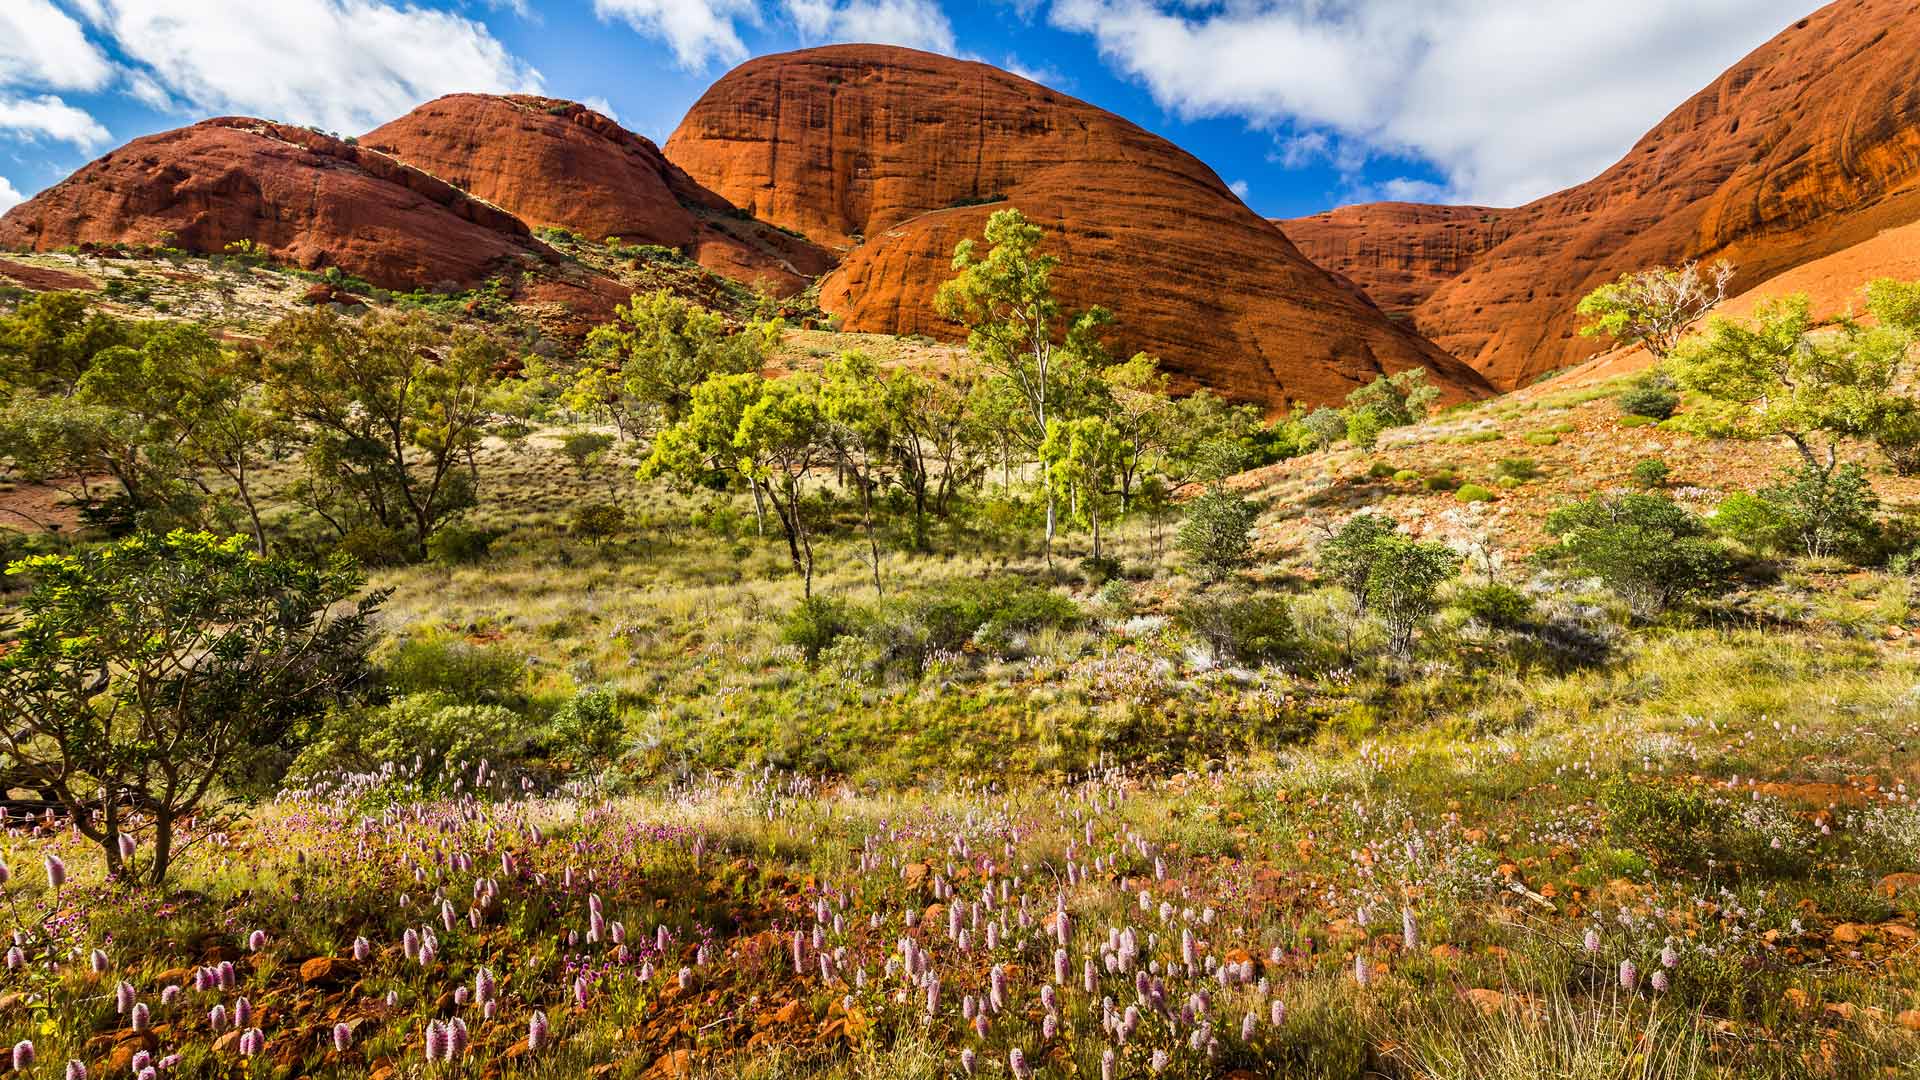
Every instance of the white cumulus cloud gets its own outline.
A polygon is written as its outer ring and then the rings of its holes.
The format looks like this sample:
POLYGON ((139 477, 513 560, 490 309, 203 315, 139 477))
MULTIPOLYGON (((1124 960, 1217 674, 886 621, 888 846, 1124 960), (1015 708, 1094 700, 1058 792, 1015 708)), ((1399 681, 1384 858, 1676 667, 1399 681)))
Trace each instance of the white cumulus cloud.
POLYGON ((24 201, 25 197, 18 191, 6 177, 0 175, 0 214, 4 214, 8 210, 24 201))
POLYGON ((381 0, 273 0, 269 6, 253 0, 87 0, 81 8, 98 33, 111 39, 134 69, 129 75, 130 89, 145 102, 173 100, 198 112, 231 112, 349 132, 365 130, 401 114, 425 100, 453 91, 534 92, 542 88, 541 74, 511 54, 480 22, 452 13, 381 0))
POLYGON ((0 134, 31 140, 42 138, 71 143, 84 149, 90 149, 108 142, 110 138, 108 130, 86 111, 73 106, 52 95, 33 97, 13 96, 0 91, 0 134))
POLYGON ((1053 0, 1052 24, 1091 36, 1110 66, 1145 85, 1160 105, 1184 118, 1231 116, 1290 132, 1277 157, 1292 165, 1358 145, 1367 153, 1424 158, 1445 175, 1450 199, 1512 205, 1588 179, 1618 159, 1638 137, 1708 81, 1805 12, 1809 0, 1612 0, 1602 17, 1589 5, 1536 0, 1146 0, 1053 0))
POLYGON ((737 64, 751 54, 741 34, 742 27, 787 26, 804 44, 855 43, 893 44, 949 54, 957 53, 954 27, 937 0, 769 0, 765 6, 757 0, 594 0, 594 10, 603 20, 624 22, 642 35, 665 42, 679 67, 700 71, 716 64, 737 64))
POLYGON ((109 60, 86 36, 80 23, 47 0, 7 0, 0 4, 0 86, 33 86, 56 90, 96 90, 109 83, 115 72, 109 60))

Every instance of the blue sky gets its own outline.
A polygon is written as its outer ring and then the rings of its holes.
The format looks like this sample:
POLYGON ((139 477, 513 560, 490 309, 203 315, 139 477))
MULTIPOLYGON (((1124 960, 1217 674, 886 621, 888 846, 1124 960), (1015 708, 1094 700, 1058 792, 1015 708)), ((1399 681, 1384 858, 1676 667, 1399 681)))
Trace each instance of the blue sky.
POLYGON ((994 63, 1095 103, 1156 131, 1204 159, 1257 211, 1278 218, 1381 197, 1512 205, 1588 178, 1622 155, 1642 132, 1744 54, 1811 9, 1813 0, 1609 0, 1603 21, 1588 0, 424 0, 0 0, 0 211, 130 138, 216 115, 241 112, 356 134, 443 92, 531 90, 587 102, 662 142, 702 90, 745 57, 835 41, 886 41, 994 63))

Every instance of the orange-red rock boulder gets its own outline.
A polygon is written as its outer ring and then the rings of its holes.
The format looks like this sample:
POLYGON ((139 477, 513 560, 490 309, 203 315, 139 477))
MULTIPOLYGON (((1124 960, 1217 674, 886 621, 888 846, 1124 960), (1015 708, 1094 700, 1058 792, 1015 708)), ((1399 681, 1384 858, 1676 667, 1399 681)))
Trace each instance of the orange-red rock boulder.
POLYGON ((1142 349, 1157 354, 1182 388, 1203 386, 1278 409, 1295 400, 1332 401, 1381 373, 1425 365, 1452 399, 1481 395, 1488 389, 1480 377, 1303 257, 1277 228, 1245 207, 1207 166, 1165 140, 1103 110, 992 67, 900 48, 861 45, 829 47, 759 58, 726 75, 700 99, 665 146, 666 155, 701 183, 754 215, 845 251, 841 265, 821 282, 821 304, 857 330, 959 337, 961 330, 933 313, 933 294, 948 277, 954 243, 978 234, 993 210, 1016 207, 1048 230, 1048 248, 1062 259, 1055 285, 1068 306, 1107 305, 1119 316, 1111 341, 1120 352, 1142 349))
POLYGON ((1477 206, 1448 206, 1398 202, 1384 202, 1343 207, 1311 216, 1275 221, 1303 254, 1316 263, 1353 281, 1384 310, 1396 314, 1408 314, 1445 282, 1457 276, 1510 235, 1509 211, 1477 206))
POLYGON ((363 145, 388 153, 514 214, 531 226, 565 228, 595 242, 608 237, 680 249, 710 269, 735 279, 763 283, 783 296, 799 291, 834 263, 829 252, 764 223, 744 220, 732 205, 670 163, 653 143, 584 105, 544 97, 455 94, 436 99, 362 137, 363 145))
POLYGON ((398 289, 445 286, 469 287, 516 267, 544 263, 553 253, 532 238, 526 225, 508 213, 389 157, 309 130, 252 119, 227 117, 133 140, 0 217, 0 248, 47 250, 69 245, 166 242, 191 251, 216 253, 245 240, 277 259, 311 269, 335 267, 379 286, 398 289))
MULTIPOLYGON (((1912 0, 1840 0, 1799 21, 1753 52, 1669 115, 1612 168, 1586 183, 1499 215, 1509 236, 1436 287, 1412 312, 1416 328, 1506 388, 1603 351, 1604 343, 1576 336, 1575 305, 1583 294, 1626 271, 1693 258, 1729 258, 1740 268, 1734 291, 1744 290, 1792 267, 1850 248, 1886 230, 1920 220, 1920 5, 1912 0)), ((1350 267, 1339 254, 1313 245, 1326 266, 1366 283, 1364 264, 1375 250, 1395 246, 1391 238, 1346 245, 1363 265, 1350 267)), ((1349 217, 1385 221, 1389 236, 1403 227, 1395 214, 1360 208, 1349 217)))

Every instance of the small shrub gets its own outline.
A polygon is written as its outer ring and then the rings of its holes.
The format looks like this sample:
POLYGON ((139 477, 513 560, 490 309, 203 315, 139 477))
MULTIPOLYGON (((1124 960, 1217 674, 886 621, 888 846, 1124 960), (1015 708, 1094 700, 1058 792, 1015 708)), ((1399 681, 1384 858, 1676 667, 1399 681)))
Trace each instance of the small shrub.
POLYGON ((1616 404, 1624 415, 1658 421, 1667 419, 1673 415, 1681 400, 1672 379, 1659 371, 1643 376, 1617 395, 1616 404))
POLYGON ((1757 551, 1769 552, 1782 550, 1790 542, 1792 523, 1779 507, 1759 495, 1747 492, 1736 492, 1723 499, 1708 516, 1708 523, 1718 533, 1757 551))
POLYGON ((427 540, 428 557, 435 562, 449 565, 476 563, 487 557, 494 542, 504 535, 503 531, 460 525, 447 525, 436 532, 427 540))
POLYGON ((549 725, 557 748, 575 757, 584 758, 608 755, 619 747, 624 728, 616 707, 616 693, 608 686, 593 686, 581 690, 563 704, 556 712, 549 725))
POLYGON ((1492 628, 1507 630, 1520 628, 1532 623, 1534 614, 1534 603, 1519 590, 1501 583, 1491 582, 1461 589, 1454 604, 1472 618, 1492 628))
POLYGON ((782 625, 780 640, 799 649, 809 665, 817 664, 822 653, 838 639, 856 633, 860 627, 862 613, 855 606, 840 598, 824 596, 814 596, 805 599, 788 613, 782 625))
POLYGON ((1510 479, 1522 483, 1538 478, 1540 474, 1540 468, 1533 459, 1526 457, 1501 459, 1496 466, 1496 473, 1500 479, 1510 479))
POLYGON ((1811 558, 1857 553, 1871 541, 1875 532, 1874 515, 1880 504, 1863 469, 1851 463, 1825 470, 1806 463, 1789 470, 1782 483, 1759 494, 1778 509, 1804 553, 1811 558))
POLYGON ((1660 611, 1680 600, 1728 589, 1729 561, 1708 536, 1700 519, 1664 495, 1632 494, 1615 497, 1600 496, 1552 511, 1545 522, 1547 531, 1560 539, 1558 544, 1541 552, 1543 559, 1567 558, 1583 573, 1597 577, 1643 613, 1660 611))
POLYGON ((1455 491, 1455 498, 1462 503, 1480 503, 1493 501, 1496 497, 1492 490, 1477 484, 1468 483, 1463 485, 1455 491))
POLYGON ((1653 426, 1662 422, 1653 418, 1629 414, 1623 414, 1617 420, 1618 425, 1627 428, 1635 428, 1653 426))
POLYGON ((623 533, 627 527, 627 514, 620 506, 607 502, 595 502, 577 506, 571 516, 568 529, 570 534, 595 544, 600 544, 623 533))
POLYGON ((1427 490, 1438 492, 1454 490, 1460 486, 1460 481, 1452 469, 1443 468, 1427 476, 1422 484, 1427 490))
POLYGON ((1559 435, 1554 432, 1543 432, 1528 433, 1524 438, 1526 442, 1536 446, 1549 447, 1557 445, 1559 441, 1559 435))
POLYGON ((1258 515, 1258 508, 1243 496, 1216 485, 1189 503, 1184 521, 1175 538, 1176 545, 1185 556, 1190 570, 1204 581, 1220 581, 1251 561, 1252 530, 1258 515))
POLYGON ((1203 594, 1189 598, 1176 613, 1176 625, 1207 644, 1217 658, 1247 664, 1265 663, 1284 658, 1295 650, 1297 639, 1289 604, 1282 596, 1260 593, 1226 593, 1217 595, 1203 594))
POLYGON ((445 692, 410 693, 382 706, 360 710, 340 709, 329 714, 313 741, 296 757, 291 775, 307 781, 341 771, 365 772, 392 765, 410 770, 417 758, 421 763, 421 778, 446 777, 449 764, 469 765, 484 758, 497 764, 525 757, 533 748, 533 728, 517 713, 503 706, 465 703, 445 692))
POLYGON ((1401 469, 1393 475, 1393 480, 1399 483, 1414 483, 1419 482, 1422 478, 1420 473, 1411 469, 1401 469))
POLYGON ((1605 787, 1601 801, 1608 833, 1613 842, 1639 851, 1669 867, 1691 867, 1700 864, 1709 845, 1711 820, 1708 800, 1697 789, 1619 774, 1605 787))
POLYGON ((1649 457, 1639 461, 1631 468, 1631 477, 1636 485, 1645 489, 1654 489, 1667 486, 1671 473, 1671 468, 1664 460, 1656 457, 1649 457))
POLYGON ((395 695, 442 694, 457 702, 499 704, 518 707, 524 703, 527 671, 525 660, 518 654, 502 646, 478 646, 455 638, 431 636, 410 638, 400 642, 384 660, 383 675, 385 686, 395 695))
POLYGON ((1347 414, 1347 439, 1355 446, 1364 450, 1373 449, 1382 433, 1393 425, 1376 410, 1368 408, 1352 409, 1347 414))
POLYGON ((1390 463, 1383 461, 1373 461, 1369 467, 1366 475, 1373 479, 1383 479, 1392 477, 1399 471, 1390 463))

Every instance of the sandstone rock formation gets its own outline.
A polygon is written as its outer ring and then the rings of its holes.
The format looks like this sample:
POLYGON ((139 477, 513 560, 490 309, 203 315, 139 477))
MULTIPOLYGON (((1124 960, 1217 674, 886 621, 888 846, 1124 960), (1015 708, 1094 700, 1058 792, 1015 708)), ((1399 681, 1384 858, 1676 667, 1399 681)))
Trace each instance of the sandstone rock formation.
POLYGON ((542 97, 456 94, 436 99, 365 135, 361 143, 423 170, 508 211, 533 227, 563 227, 595 242, 608 237, 678 248, 715 272, 743 281, 760 282, 784 296, 799 291, 834 263, 828 252, 764 223, 744 219, 733 206, 669 162, 652 142, 579 104, 542 97))
POLYGON ((543 264, 554 257, 515 216, 389 157, 309 130, 253 119, 228 116, 141 138, 109 153, 0 218, 0 247, 43 251, 70 245, 161 242, 196 252, 221 253, 230 244, 246 240, 278 259, 310 269, 333 267, 386 288, 469 287, 516 268, 543 264))
POLYGON ((978 233, 993 210, 1015 206, 1048 230, 1050 249, 1064 260, 1056 282, 1068 305, 1103 303, 1116 310, 1115 347, 1155 352, 1183 387, 1204 386, 1279 409, 1296 400, 1332 401, 1380 373, 1425 365, 1453 399, 1486 392, 1478 375, 1390 318, 1360 295, 1301 256, 1278 229, 1246 208, 1207 166, 1161 138, 1100 109, 989 66, 888 46, 835 46, 754 59, 723 78, 697 103, 665 146, 666 155, 698 181, 756 216, 845 251, 841 266, 822 280, 820 302, 850 329, 956 337, 960 330, 933 314, 933 294, 949 276, 953 244, 978 233))
MULTIPOLYGON (((1691 258, 1728 258, 1740 266, 1736 289, 1745 289, 1794 266, 1855 246, 1885 230, 1920 220, 1920 4, 1912 0, 1838 0, 1778 34, 1668 116, 1618 163, 1594 180, 1499 215, 1510 235, 1435 288, 1412 312, 1416 328, 1506 388, 1603 351, 1604 343, 1575 336, 1574 306, 1584 293, 1624 271, 1691 258)), ((1384 238, 1344 242, 1357 267, 1310 239, 1329 267, 1366 284, 1371 252, 1395 249, 1399 215, 1361 207, 1347 212, 1348 219, 1389 221, 1384 238)))
POLYGON ((1511 234, 1511 211, 1484 207, 1385 202, 1343 207, 1306 217, 1274 222, 1310 260, 1353 281, 1384 310, 1394 314, 1409 314, 1444 283, 1456 277, 1511 234))

